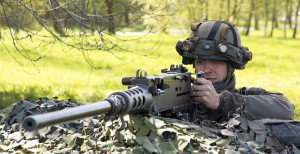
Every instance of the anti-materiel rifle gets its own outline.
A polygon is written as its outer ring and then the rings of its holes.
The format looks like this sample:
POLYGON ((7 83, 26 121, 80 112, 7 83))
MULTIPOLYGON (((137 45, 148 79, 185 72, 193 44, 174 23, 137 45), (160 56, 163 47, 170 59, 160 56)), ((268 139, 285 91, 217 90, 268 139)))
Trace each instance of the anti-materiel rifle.
MULTIPOLYGON (((36 115, 32 115, 25 118, 22 125, 24 129, 30 131, 57 124, 64 123, 75 120, 98 115, 101 114, 106 114, 107 117, 113 116, 118 117, 130 113, 147 113, 160 116, 178 118, 178 119, 187 118, 189 113, 194 109, 194 104, 191 103, 191 74, 187 69, 187 68, 181 65, 171 65, 169 70, 167 69, 160 70, 163 74, 151 76, 147 76, 147 71, 144 69, 138 69, 136 73, 136 77, 128 77, 122 78, 122 84, 128 86, 127 90, 112 93, 108 98, 97 102, 68 109, 36 115)), ((204 73, 198 73, 196 77, 204 77, 204 73)))

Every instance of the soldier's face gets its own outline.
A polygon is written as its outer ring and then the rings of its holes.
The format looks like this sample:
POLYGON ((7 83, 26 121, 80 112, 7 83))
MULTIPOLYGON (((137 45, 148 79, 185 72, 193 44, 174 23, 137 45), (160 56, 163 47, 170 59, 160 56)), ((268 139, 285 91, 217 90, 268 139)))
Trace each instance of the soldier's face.
POLYGON ((205 74, 205 79, 206 79, 212 82, 213 83, 217 83, 215 82, 222 81, 227 76, 228 68, 228 63, 224 61, 220 61, 206 60, 195 60, 195 72, 203 71, 205 74))

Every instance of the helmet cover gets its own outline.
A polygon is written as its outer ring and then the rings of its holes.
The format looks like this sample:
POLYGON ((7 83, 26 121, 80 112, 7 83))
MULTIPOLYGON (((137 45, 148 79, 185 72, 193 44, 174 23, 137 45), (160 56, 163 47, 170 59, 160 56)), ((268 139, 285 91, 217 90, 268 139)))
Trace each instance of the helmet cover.
POLYGON ((177 52, 183 57, 182 62, 184 64, 193 64, 195 59, 200 60, 216 60, 227 61, 233 68, 238 69, 244 69, 247 62, 252 59, 252 53, 248 49, 248 48, 241 45, 241 41, 240 36, 235 26, 229 22, 223 21, 208 21, 204 20, 199 23, 192 24, 191 27, 192 33, 191 31, 190 37, 183 41, 178 41, 176 47, 177 52))

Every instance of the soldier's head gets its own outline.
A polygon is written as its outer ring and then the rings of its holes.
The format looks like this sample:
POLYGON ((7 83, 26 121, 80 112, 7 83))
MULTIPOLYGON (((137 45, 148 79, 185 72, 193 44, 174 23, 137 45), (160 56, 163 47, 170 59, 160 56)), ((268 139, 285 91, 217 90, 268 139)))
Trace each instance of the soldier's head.
POLYGON ((205 69, 201 64, 209 64, 213 63, 218 64, 222 64, 226 65, 226 68, 224 78, 231 78, 232 75, 235 69, 244 69, 247 62, 252 59, 252 54, 247 47, 242 46, 240 36, 235 26, 229 22, 223 21, 212 21, 202 20, 201 22, 190 25, 192 31, 190 35, 186 40, 177 42, 176 47, 177 52, 182 56, 182 64, 193 64, 197 72, 200 70, 208 73, 200 69, 205 69), (199 63, 201 66, 199 69, 199 63))

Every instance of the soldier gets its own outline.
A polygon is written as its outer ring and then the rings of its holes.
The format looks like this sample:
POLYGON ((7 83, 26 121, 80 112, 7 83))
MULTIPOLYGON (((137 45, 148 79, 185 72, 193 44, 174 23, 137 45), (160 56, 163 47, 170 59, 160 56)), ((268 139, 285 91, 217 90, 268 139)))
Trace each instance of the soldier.
POLYGON ((205 74, 205 78, 198 78, 193 81, 192 92, 193 102, 197 103, 193 118, 200 121, 207 120, 211 120, 222 123, 228 120, 233 113, 245 113, 249 119, 260 119, 264 118, 290 120, 294 118, 294 105, 280 93, 267 91, 264 89, 255 87, 249 88, 245 87, 238 89, 235 88, 236 82, 234 71, 237 69, 244 69, 247 62, 252 59, 252 54, 247 47, 242 46, 239 34, 234 25, 228 22, 222 21, 208 21, 204 20, 199 23, 194 24, 191 26, 192 32, 189 38, 187 38, 184 42, 178 41, 176 48, 177 52, 184 58, 182 60, 183 64, 193 64, 196 72, 203 71, 205 74))

